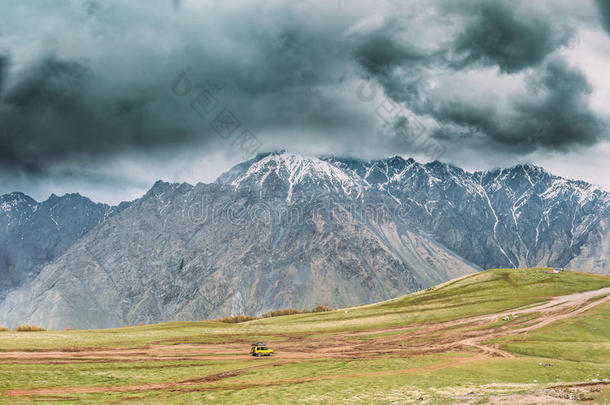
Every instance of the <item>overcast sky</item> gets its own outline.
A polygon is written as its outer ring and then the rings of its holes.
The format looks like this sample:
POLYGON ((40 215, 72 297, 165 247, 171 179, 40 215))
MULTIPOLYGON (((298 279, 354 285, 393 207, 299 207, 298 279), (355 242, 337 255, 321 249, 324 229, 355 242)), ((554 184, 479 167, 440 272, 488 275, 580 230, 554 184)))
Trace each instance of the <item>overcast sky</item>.
POLYGON ((325 0, 315 1, 75 0, 37 1, 4 1, 0 14, 0 192, 23 191, 40 200, 53 193, 79 192, 97 201, 114 203, 142 195, 156 179, 177 182, 210 182, 234 164, 259 152, 283 149, 315 154, 376 158, 400 155, 425 161, 436 158, 472 170, 531 162, 559 175, 586 180, 610 189, 610 0, 507 0, 371 1, 325 0))

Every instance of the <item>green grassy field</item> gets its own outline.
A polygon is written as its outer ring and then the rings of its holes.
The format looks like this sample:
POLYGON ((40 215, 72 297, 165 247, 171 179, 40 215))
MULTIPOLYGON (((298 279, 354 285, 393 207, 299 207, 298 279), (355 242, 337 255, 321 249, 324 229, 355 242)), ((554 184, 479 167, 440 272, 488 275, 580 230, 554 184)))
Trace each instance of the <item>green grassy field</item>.
POLYGON ((603 364, 610 364, 610 304, 606 303, 600 305, 586 314, 577 318, 564 321, 560 321, 529 334, 526 341, 508 338, 502 340, 502 347, 514 353, 525 355, 534 355, 556 359, 591 362, 603 364))
POLYGON ((376 304, 321 313, 301 314, 262 319, 238 324, 211 322, 177 322, 104 330, 27 332, 0 332, 0 403, 10 404, 49 401, 56 403, 160 403, 177 404, 200 403, 301 404, 486 403, 496 399, 500 403, 537 403, 568 398, 593 403, 610 403, 610 302, 607 295, 537 310, 538 306, 555 297, 610 287, 610 277, 567 271, 555 275, 546 268, 530 269, 496 269, 467 276, 418 293, 376 304), (249 342, 264 340, 277 351, 275 357, 256 359, 248 356, 249 342), (515 316, 504 319, 493 314, 514 311, 515 316), (535 307, 528 313, 525 306, 535 307))

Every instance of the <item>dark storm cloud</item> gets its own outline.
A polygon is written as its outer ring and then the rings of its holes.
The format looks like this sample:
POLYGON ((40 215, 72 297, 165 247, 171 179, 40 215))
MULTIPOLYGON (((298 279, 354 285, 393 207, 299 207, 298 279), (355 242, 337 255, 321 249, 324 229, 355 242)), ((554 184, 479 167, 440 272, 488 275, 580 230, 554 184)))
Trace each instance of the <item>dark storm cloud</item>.
POLYGON ((427 75, 427 69, 439 59, 439 52, 421 50, 413 43, 400 35, 403 27, 395 18, 391 18, 385 25, 365 34, 355 35, 350 44, 353 49, 352 54, 354 59, 362 70, 363 77, 375 79, 384 89, 386 95, 394 100, 407 103, 412 107, 420 101, 422 85, 427 75))
POLYGON ((418 50, 413 44, 417 40, 410 38, 400 40, 400 28, 391 18, 389 24, 377 29, 357 46, 356 58, 367 76, 371 76, 383 87, 386 94, 420 116, 432 118, 439 126, 431 130, 433 136, 451 149, 489 150, 497 154, 520 154, 543 150, 566 151, 573 147, 593 145, 606 136, 604 121, 590 108, 588 99, 592 89, 583 72, 556 55, 556 51, 569 44, 575 32, 565 21, 558 21, 523 2, 492 1, 477 1, 467 2, 442 2, 436 18, 449 19, 457 27, 448 39, 440 42, 436 48, 425 51, 418 50), (496 68, 505 76, 521 74, 525 81, 525 91, 514 90, 504 96, 506 102, 488 94, 496 90, 482 84, 477 97, 466 97, 460 93, 471 94, 469 84, 445 82, 446 89, 432 89, 430 82, 452 70, 469 72, 486 68, 496 68))
POLYGON ((47 165, 67 159, 85 159, 92 156, 102 156, 132 148, 141 149, 179 142, 193 142, 197 140, 196 125, 191 125, 193 120, 179 120, 168 123, 164 114, 170 113, 171 104, 160 104, 155 98, 155 86, 140 86, 134 82, 129 88, 119 88, 108 85, 85 62, 61 60, 51 55, 41 59, 18 74, 11 86, 5 90, 0 105, 0 137, 2 145, 0 152, 0 161, 6 166, 35 172, 43 170, 47 165))
POLYGON ((606 0, 595 0, 599 14, 599 18, 602 25, 610 36, 610 2, 606 0))
POLYGON ((393 68, 412 68, 416 66, 442 66, 455 69, 496 67, 503 73, 515 73, 539 64, 549 55, 561 47, 568 45, 574 34, 573 29, 563 22, 552 21, 549 15, 545 15, 521 2, 500 0, 492 1, 473 0, 440 2, 438 18, 446 19, 456 26, 454 37, 444 41, 440 41, 436 49, 425 51, 417 48, 418 38, 401 38, 404 21, 398 21, 396 16, 390 17, 387 24, 360 38, 355 47, 355 58, 370 75, 387 75, 393 68))
POLYGON ((575 145, 592 145, 599 141, 603 131, 603 123, 589 107, 587 99, 591 87, 581 71, 568 65, 564 59, 553 59, 527 77, 528 93, 514 95, 511 100, 512 110, 499 112, 491 103, 472 104, 462 100, 444 101, 435 106, 430 112, 438 122, 449 125, 437 131, 437 137, 451 143, 465 142, 484 147, 506 147, 518 152, 530 152, 540 148, 551 150, 566 150, 575 145))
POLYGON ((544 60, 546 56, 562 46, 567 45, 572 35, 572 30, 564 26, 555 26, 556 22, 552 21, 548 15, 539 15, 536 11, 526 7, 519 1, 503 1, 476 1, 472 7, 460 7, 460 12, 466 11, 466 25, 451 45, 450 54, 450 63, 455 67, 460 69, 468 66, 498 67, 502 72, 513 73, 538 64, 544 60))
MULTIPOLYGON (((80 10, 69 8, 63 14, 74 13, 88 19, 86 24, 66 28, 66 33, 59 31, 46 56, 28 60, 14 71, 0 101, 0 166, 35 172, 54 164, 142 152, 154 157, 160 150, 200 148, 207 151, 227 149, 233 140, 222 139, 210 126, 210 122, 221 109, 229 108, 242 124, 239 130, 251 130, 268 148, 291 147, 296 143, 342 143, 346 137, 369 136, 374 130, 373 120, 363 115, 353 90, 350 101, 341 85, 342 79, 353 66, 350 50, 343 41, 342 33, 350 24, 339 17, 319 15, 315 21, 288 3, 269 3, 268 9, 244 2, 243 7, 202 5, 203 9, 192 3, 157 2, 154 7, 116 2, 96 2, 87 0, 80 10), (220 89, 214 96, 219 105, 211 116, 202 117, 191 108, 192 101, 203 88, 210 85, 220 89), (189 78, 197 88, 184 98, 171 92, 172 81, 189 66, 189 78), (65 33, 68 43, 75 38, 95 45, 76 51, 62 52, 55 49, 65 33), (82 54, 82 57, 67 57, 66 53, 82 54), (310 140, 302 140, 305 133, 310 140)), ((42 3, 40 20, 56 13, 46 9, 46 3, 42 3)))
POLYGON ((390 70, 397 66, 405 66, 423 63, 431 57, 417 48, 413 44, 407 43, 401 43, 393 37, 397 29, 390 25, 369 34, 359 39, 355 45, 354 56, 356 60, 366 71, 372 75, 378 75, 387 73, 390 70))
POLYGON ((564 59, 556 59, 550 61, 541 71, 533 74, 529 77, 529 94, 513 101, 515 110, 522 117, 516 127, 533 134, 533 139, 526 142, 533 147, 539 145, 553 149, 564 149, 574 144, 589 145, 596 143, 602 134, 603 126, 601 121, 589 106, 588 97, 592 90, 591 86, 582 71, 569 65, 564 59))
POLYGON ((2 134, 2 148, 0 152, 1 161, 10 164, 22 164, 30 170, 38 169, 37 157, 41 154, 54 154, 50 147, 62 147, 61 143, 49 143, 40 138, 50 131, 49 137, 55 138, 55 133, 62 134, 72 134, 74 129, 78 130, 79 123, 74 121, 74 115, 78 116, 82 106, 78 101, 81 97, 82 83, 88 73, 86 69, 77 63, 60 63, 54 60, 45 58, 39 65, 32 67, 21 74, 20 80, 3 94, 2 101, 0 105, 0 134, 2 134), (33 157, 22 162, 23 154, 29 154, 33 157), (64 112, 71 115, 67 117, 60 113, 58 118, 58 112, 64 112))
POLYGON ((222 39, 226 41, 245 41, 229 51, 224 47, 212 47, 213 40, 193 42, 188 36, 156 64, 151 65, 145 49, 138 49, 126 65, 136 64, 136 69, 122 68, 121 63, 108 66, 86 59, 69 60, 52 54, 41 58, 15 74, 0 101, 0 165, 37 173, 50 165, 65 161, 107 157, 132 151, 150 153, 167 148, 218 147, 224 140, 210 127, 210 122, 221 109, 229 108, 242 124, 240 130, 260 131, 302 129, 325 136, 329 132, 343 131, 362 120, 328 87, 337 84, 342 73, 338 60, 339 48, 318 46, 331 34, 306 30, 286 14, 287 23, 262 31, 242 27, 242 32, 236 29, 222 39), (218 105, 213 115, 202 117, 190 107, 193 100, 206 86, 221 89, 214 97, 218 105), (171 92, 172 81, 189 65, 189 77, 197 88, 185 98, 171 92))

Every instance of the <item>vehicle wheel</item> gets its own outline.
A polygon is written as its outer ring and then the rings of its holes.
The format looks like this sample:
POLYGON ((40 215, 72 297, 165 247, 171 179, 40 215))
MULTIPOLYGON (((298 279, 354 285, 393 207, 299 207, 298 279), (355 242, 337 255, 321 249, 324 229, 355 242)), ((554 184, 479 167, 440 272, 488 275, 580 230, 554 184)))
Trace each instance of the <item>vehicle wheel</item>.
POLYGON ((259 353, 257 353, 256 356, 259 357, 262 355, 259 353))

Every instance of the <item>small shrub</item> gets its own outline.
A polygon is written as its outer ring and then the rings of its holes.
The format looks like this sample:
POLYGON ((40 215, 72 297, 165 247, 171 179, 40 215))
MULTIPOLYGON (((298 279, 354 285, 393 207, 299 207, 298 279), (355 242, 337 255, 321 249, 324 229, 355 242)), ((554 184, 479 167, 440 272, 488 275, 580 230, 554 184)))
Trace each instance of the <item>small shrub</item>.
POLYGON ((10 330, 4 327, 0 327, 0 332, 6 332, 10 330))
POLYGON ((65 331, 71 331, 74 329, 70 327, 67 327, 66 326, 65 331))
POLYGON ((229 323, 238 323, 245 322, 257 319, 259 319, 260 318, 244 315, 239 315, 235 316, 232 316, 218 319, 214 320, 218 322, 229 323))
POLYGON ((286 309, 275 310, 262 314, 261 317, 263 318, 267 318, 281 316, 299 314, 303 312, 293 308, 288 308, 286 309))
POLYGON ((29 332, 44 331, 47 330, 43 328, 38 326, 32 325, 19 325, 15 330, 15 331, 20 332, 29 332))
POLYGON ((322 305, 318 305, 314 307, 313 307, 310 312, 314 313, 321 312, 325 312, 332 311, 333 309, 329 307, 322 305))

